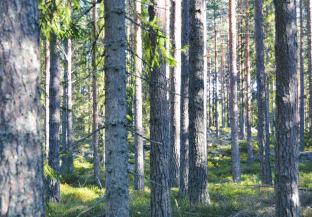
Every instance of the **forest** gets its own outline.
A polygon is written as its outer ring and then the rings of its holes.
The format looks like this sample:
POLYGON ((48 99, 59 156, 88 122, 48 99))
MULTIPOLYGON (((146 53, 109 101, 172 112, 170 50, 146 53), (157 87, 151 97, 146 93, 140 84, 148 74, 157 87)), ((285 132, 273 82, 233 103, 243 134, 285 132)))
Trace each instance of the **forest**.
POLYGON ((0 0, 0 216, 7 217, 251 217, 312 217, 312 0, 0 0))

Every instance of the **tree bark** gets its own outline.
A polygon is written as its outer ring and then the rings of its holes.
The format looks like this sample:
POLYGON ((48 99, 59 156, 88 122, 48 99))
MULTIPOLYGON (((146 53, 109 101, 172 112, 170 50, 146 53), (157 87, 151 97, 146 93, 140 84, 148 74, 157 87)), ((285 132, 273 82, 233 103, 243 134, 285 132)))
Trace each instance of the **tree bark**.
POLYGON ((45 54, 45 151, 45 158, 49 157, 48 156, 49 150, 49 93, 50 75, 50 54, 49 41, 50 40, 46 39, 44 44, 45 54))
POLYGON ((236 63, 237 65, 236 56, 236 36, 237 38, 236 29, 236 2, 233 0, 229 0, 229 45, 230 79, 230 97, 229 101, 230 117, 231 133, 231 137, 232 145, 231 143, 232 153, 232 174, 234 182, 239 182, 241 174, 240 169, 240 153, 238 139, 238 116, 237 93, 237 68, 236 63))
MULTIPOLYGON (((97 45, 96 41, 97 35, 97 13, 96 0, 92 0, 94 5, 92 11, 92 132, 96 131, 98 128, 98 95, 97 90, 98 92, 97 85, 97 59, 96 61, 97 55, 97 45)), ((93 134, 92 139, 93 155, 94 175, 94 179, 98 186, 101 186, 100 177, 100 170, 99 149, 99 133, 97 132, 93 134)))
POLYGON ((125 0, 115 0, 113 1, 104 1, 105 9, 105 65, 104 69, 106 74, 105 81, 106 95, 105 111, 106 115, 105 120, 106 132, 105 130, 106 158, 106 197, 107 201, 106 208, 106 217, 129 217, 129 204, 128 200, 129 196, 128 189, 128 157, 127 124, 127 120, 126 116, 127 112, 126 89, 126 48, 127 44, 126 39, 125 16, 125 0))
POLYGON ((251 109, 251 97, 252 99, 251 92, 251 86, 250 57, 250 23, 249 25, 250 13, 249 14, 250 7, 249 0, 246 0, 246 6, 245 4, 246 10, 246 76, 245 80, 246 84, 246 103, 245 101, 246 107, 246 117, 247 137, 247 145, 248 161, 253 161, 254 159, 253 152, 252 139, 252 135, 251 124, 252 126, 251 120, 252 116, 251 109))
POLYGON ((21 0, 17 1, 3 0, 0 5, 0 110, 0 172, 1 176, 0 181, 1 190, 0 195, 0 216, 28 216, 41 217, 45 216, 44 209, 43 170, 42 140, 40 133, 39 83, 39 75, 40 71, 39 54, 39 17, 37 1, 31 0, 21 0))
POLYGON ((309 85, 309 96, 310 94, 309 103, 309 110, 308 108, 309 114, 309 129, 310 135, 312 132, 312 0, 307 0, 307 21, 308 39, 308 67, 309 85))
POLYGON ((181 132, 180 124, 181 112, 180 108, 181 100, 181 93, 180 95, 181 87, 181 23, 181 0, 171 0, 170 15, 171 16, 170 23, 170 37, 173 48, 172 55, 176 62, 175 67, 171 68, 170 73, 171 79, 171 86, 170 101, 171 105, 170 108, 171 114, 170 119, 171 117, 170 128, 171 126, 170 135, 170 187, 178 187, 180 183, 179 179, 180 159, 180 130, 181 132))
POLYGON ((190 44, 189 53, 189 65, 190 69, 189 88, 189 158, 189 194, 191 207, 203 204, 209 204, 208 183, 207 153, 206 116, 205 114, 206 110, 205 78, 204 63, 205 44, 204 40, 205 18, 206 14, 205 12, 205 0, 190 0, 190 31, 189 46, 190 44))
MULTIPOLYGON (((181 89, 181 136, 180 159, 180 193, 179 191, 181 197, 185 197, 188 192, 188 186, 189 164, 189 114, 188 110, 189 98, 189 92, 188 88, 189 84, 189 53, 187 49, 187 52, 183 52, 181 62, 182 66, 181 89)), ((189 8, 190 0, 182 0, 182 47, 188 46, 189 42, 189 33, 190 35, 189 26, 189 8)))
POLYGON ((263 39, 264 41, 263 32, 263 4, 262 0, 255 0, 255 33, 256 55, 256 65, 257 79, 258 111, 258 138, 259 148, 260 168, 261 166, 260 173, 260 177, 263 184, 272 184, 272 177, 271 172, 269 152, 267 152, 269 149, 266 144, 264 137, 264 127, 266 110, 267 110, 265 93, 266 89, 265 80, 266 79, 264 61, 264 46, 263 39))
POLYGON ((304 141, 305 113, 305 97, 304 72, 304 24, 304 20, 303 16, 304 10, 304 5, 303 0, 300 0, 300 47, 300 52, 299 50, 300 56, 300 108, 300 135, 300 151, 304 151, 304 141))
MULTIPOLYGON (((167 89, 168 85, 167 76, 167 67, 161 52, 157 46, 158 35, 158 31, 154 29, 150 32, 151 54, 151 58, 153 59, 157 52, 159 55, 158 59, 159 67, 156 66, 151 69, 150 82, 150 102, 151 106, 150 111, 150 133, 151 141, 157 141, 155 142, 151 142, 151 153, 150 166, 151 172, 150 176, 151 184, 151 217, 172 217, 170 201, 169 174, 169 154, 170 146, 169 123, 169 109, 168 93, 167 89)), ((161 0, 159 1, 152 1, 149 7, 149 11, 150 21, 156 20, 162 34, 168 35, 167 20, 169 16, 168 12, 162 8, 167 8, 168 4, 167 0, 161 0)))
POLYGON ((219 136, 219 123, 218 118, 219 120, 218 100, 218 53, 217 48, 218 50, 217 43, 217 37, 216 18, 216 10, 214 7, 214 50, 215 48, 214 57, 214 66, 215 64, 214 71, 214 82, 215 86, 214 93, 214 104, 215 110, 214 114, 215 128, 215 135, 217 139, 219 136))
POLYGON ((297 36, 296 13, 296 5, 295 0, 288 1, 287 3, 275 0, 276 32, 276 96, 277 118, 277 124, 276 129, 277 133, 276 154, 276 175, 275 179, 276 207, 276 217, 300 217, 300 209, 298 189, 298 167, 299 147, 298 143, 299 127, 298 96, 297 63, 297 36))
POLYGON ((61 116, 60 112, 61 90, 61 76, 60 57, 59 45, 59 41, 53 32, 50 37, 50 49, 51 55, 50 76, 50 80, 49 91, 50 101, 49 105, 50 109, 49 120, 50 129, 49 134, 49 148, 48 165, 54 170, 57 177, 49 178, 48 183, 48 197, 50 201, 60 201, 60 183, 59 179, 60 169, 60 158, 59 154, 60 150, 60 120, 61 116))

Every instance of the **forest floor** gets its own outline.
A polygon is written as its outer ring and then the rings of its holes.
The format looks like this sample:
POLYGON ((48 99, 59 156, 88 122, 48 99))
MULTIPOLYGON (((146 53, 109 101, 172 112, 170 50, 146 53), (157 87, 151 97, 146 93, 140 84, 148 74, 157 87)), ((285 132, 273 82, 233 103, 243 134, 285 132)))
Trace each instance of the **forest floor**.
MULTIPOLYGON (((194 210, 190 209, 187 200, 179 198, 178 193, 178 189, 172 188, 172 208, 174 217, 274 217, 274 188, 260 185, 259 174, 259 163, 256 159, 253 163, 247 163, 247 152, 245 140, 240 141, 241 147, 241 163, 242 181, 238 184, 233 183, 231 177, 231 153, 228 130, 225 130, 219 139, 210 137, 210 142, 208 161, 209 172, 208 176, 209 182, 209 191, 211 203, 210 207, 201 207, 194 210)), ((61 202, 57 203, 48 203, 46 209, 48 217, 85 217, 89 216, 96 217, 104 216, 105 206, 105 190, 98 187, 93 180, 93 173, 92 158, 89 145, 85 144, 81 148, 74 161, 75 173, 68 177, 63 177, 61 187, 61 202)), ((146 186, 144 192, 136 192, 133 188, 133 175, 129 175, 130 183, 130 217, 146 217, 150 216, 149 161, 149 152, 147 152, 145 168, 146 186)), ((300 197, 303 217, 312 217, 312 162, 300 163, 300 197)), ((133 155, 130 155, 130 164, 134 162, 133 155)), ((257 147, 255 153, 257 159, 257 147)), ((272 169, 275 163, 272 161, 272 169)))

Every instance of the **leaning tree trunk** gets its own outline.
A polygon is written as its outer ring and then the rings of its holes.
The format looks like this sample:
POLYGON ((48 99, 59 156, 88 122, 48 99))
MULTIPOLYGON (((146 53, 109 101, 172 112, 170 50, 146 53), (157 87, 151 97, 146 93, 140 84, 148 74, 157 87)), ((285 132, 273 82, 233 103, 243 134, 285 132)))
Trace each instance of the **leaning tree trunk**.
POLYGON ((267 109, 265 91, 266 91, 265 78, 266 80, 264 61, 263 25, 263 14, 262 10, 263 4, 262 0, 255 0, 255 33, 256 55, 256 61, 257 83, 258 107, 258 137, 259 149, 260 167, 261 165, 260 173, 260 177, 263 184, 272 184, 272 180, 270 162, 269 153, 265 152, 270 148, 265 146, 267 144, 264 140, 264 126, 266 110, 267 109))
MULTIPOLYGON (((159 34, 157 30, 153 29, 150 33, 151 53, 152 60, 157 52, 160 54, 158 59, 159 67, 155 66, 151 69, 150 82, 150 134, 151 142, 150 165, 151 175, 150 173, 151 187, 151 217, 171 217, 170 193, 169 182, 169 152, 170 148, 169 125, 169 110, 168 112, 169 104, 167 94, 168 94, 167 87, 168 88, 166 70, 167 70, 166 65, 156 44, 159 39, 159 34)), ((149 10, 150 21, 156 20, 162 34, 168 35, 167 26, 168 11, 162 9, 167 7, 167 0, 158 0, 158 2, 152 1, 149 10)))
POLYGON ((171 28, 170 36, 173 47, 173 56, 176 62, 175 67, 171 68, 171 90, 170 97, 171 107, 170 105, 171 114, 170 119, 171 117, 170 128, 171 126, 170 135, 170 187, 179 187, 179 179, 180 157, 180 126, 181 110, 180 112, 181 96, 180 92, 181 90, 181 17, 181 0, 171 0, 171 15, 170 24, 171 28))
POLYGON ((307 0, 307 21, 308 39, 308 67, 309 85, 309 97, 310 95, 309 102, 309 127, 310 135, 312 132, 312 0, 307 0))
POLYGON ((127 120, 126 115, 127 111, 126 92, 126 48, 127 44, 126 40, 125 15, 125 0, 115 0, 113 1, 104 1, 105 7, 105 77, 106 96, 105 111, 105 123, 106 129, 105 133, 106 155, 106 213, 106 217, 125 217, 129 216, 128 191, 128 153, 127 130, 127 120))
POLYGON ((190 72, 189 85, 189 161, 189 191, 190 203, 193 207, 202 204, 209 204, 208 183, 207 153, 206 116, 205 114, 206 110, 205 105, 206 105, 205 83, 204 58, 205 48, 204 35, 205 15, 206 17, 205 0, 190 0, 190 32, 191 32, 189 40, 189 68, 190 72))
POLYGON ((241 174, 240 169, 240 153, 238 139, 238 116, 237 93, 237 76, 236 45, 236 4, 234 0, 229 0, 229 45, 230 79, 230 97, 229 101, 230 113, 231 137, 232 145, 231 143, 232 153, 232 174, 234 182, 239 182, 241 174))
MULTIPOLYGON (((142 86, 142 61, 143 56, 142 37, 142 30, 140 26, 135 26, 136 36, 136 46, 135 69, 136 76, 135 81, 135 106, 134 110, 135 124, 135 130, 138 132, 135 135, 135 180, 134 184, 136 190, 144 190, 144 148, 143 139, 140 135, 144 135, 143 124, 143 118, 142 109, 143 105, 142 86)), ((140 16, 142 12, 142 6, 140 1, 135 1, 136 13, 136 22, 141 25, 141 18, 140 16)))
POLYGON ((60 119, 61 117, 60 112, 61 90, 61 77, 60 56, 60 52, 58 47, 59 41, 53 32, 50 37, 50 50, 51 54, 50 77, 50 84, 49 91, 50 101, 49 105, 50 109, 49 123, 50 127, 49 136, 49 150, 48 163, 50 167, 54 170, 57 177, 50 177, 48 181, 48 197, 50 201, 60 201, 60 183, 59 179, 60 167, 60 158, 59 154, 60 150, 60 119))
POLYGON ((277 123, 276 130, 277 135, 276 148, 276 175, 275 179, 276 207, 276 217, 300 217, 300 209, 298 187, 298 162, 299 146, 298 142, 299 128, 298 97, 297 64, 297 37, 296 14, 296 0, 291 0, 287 2, 275 1, 276 31, 276 93, 277 123))
MULTIPOLYGON (((182 66, 181 87, 181 135, 180 158, 180 196, 184 197, 187 195, 188 189, 189 162, 189 114, 188 110, 189 98, 189 92, 188 88, 189 84, 189 67, 188 69, 189 61, 189 55, 188 51, 183 53, 182 52, 182 57, 181 62, 182 66)), ((189 43, 189 0, 183 0, 182 3, 182 47, 187 46, 189 43)))
POLYGON ((93 159, 94 171, 94 179, 98 186, 101 186, 100 175, 100 170, 99 149, 99 133, 97 132, 98 126, 98 97, 97 90, 98 92, 97 85, 97 60, 96 62, 97 54, 96 56, 97 48, 96 44, 97 36, 97 13, 96 0, 93 0, 92 19, 92 132, 96 132, 92 134, 93 159))
POLYGON ((304 79, 304 25, 303 27, 304 21, 303 15, 304 11, 304 5, 303 1, 305 0, 300 0, 300 52, 299 50, 300 58, 300 105, 299 109, 300 115, 300 151, 304 151, 304 137, 305 117, 305 97, 304 95, 305 93, 304 88, 305 90, 304 79))
POLYGON ((43 142, 40 134, 39 87, 39 75, 40 71, 39 54, 39 17, 37 1, 33 0, 22 0, 16 1, 6 0, 2 0, 0 6, 0 83, 0 172, 1 176, 0 181, 1 190, 0 195, 0 216, 44 216, 43 164, 42 147, 43 142))

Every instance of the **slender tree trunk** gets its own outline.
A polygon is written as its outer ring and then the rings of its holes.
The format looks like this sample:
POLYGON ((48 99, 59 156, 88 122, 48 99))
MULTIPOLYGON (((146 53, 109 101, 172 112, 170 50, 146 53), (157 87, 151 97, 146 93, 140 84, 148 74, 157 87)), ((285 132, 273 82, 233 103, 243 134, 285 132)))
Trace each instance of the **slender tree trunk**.
POLYGON ((44 216, 43 164, 42 145, 40 132, 39 89, 39 75, 40 71, 39 54, 39 26, 38 28, 39 17, 37 1, 31 0, 21 0, 17 1, 3 0, 0 7, 0 83, 0 156, 0 172, 1 176, 0 181, 1 190, 0 195, 0 216, 44 216))
POLYGON ((265 88, 266 90, 265 80, 266 78, 264 64, 264 54, 263 31, 263 4, 262 0, 255 0, 255 32, 256 54, 256 68, 257 74, 258 108, 258 137, 259 149, 260 167, 261 165, 260 173, 260 177, 263 184, 272 184, 272 179, 269 153, 267 152, 269 149, 266 144, 264 137, 264 128, 266 109, 267 108, 266 103, 265 88))
POLYGON ((297 36, 296 13, 296 1, 292 0, 286 3, 275 0, 276 32, 276 95, 277 117, 277 122, 276 165, 275 189, 276 197, 276 217, 300 217, 300 209, 298 187, 298 178, 299 172, 298 168, 299 140, 299 122, 298 99, 297 61, 297 36))
POLYGON ((304 25, 303 27, 304 21, 303 15, 304 11, 304 5, 303 0, 300 0, 300 52, 299 50, 300 54, 300 151, 304 151, 304 141, 305 113, 305 93, 304 88, 305 90, 304 79, 304 25))
POLYGON ((46 39, 44 44, 45 52, 45 151, 45 158, 49 157, 48 156, 49 150, 49 93, 50 75, 50 54, 49 41, 50 40, 46 39))
POLYGON ((238 128, 237 124, 238 120, 238 116, 237 93, 237 71, 236 62, 237 64, 236 57, 236 2, 233 0, 229 0, 229 42, 230 76, 230 92, 229 101, 231 133, 232 146, 232 174, 234 182, 239 182, 241 174, 240 169, 240 153, 238 139, 238 128))
MULTIPOLYGON (((180 159, 180 196, 185 197, 188 192, 188 186, 189 164, 189 113, 188 109, 189 101, 189 92, 188 88, 189 84, 189 55, 188 51, 183 53, 182 52, 182 57, 181 61, 182 65, 181 93, 181 136, 180 159)), ((189 26, 189 8, 190 0, 183 0, 182 3, 182 47, 189 45, 189 33, 190 35, 189 26)))
MULTIPOLYGON (((150 133, 151 141, 150 166, 151 172, 150 176, 151 184, 151 217, 171 217, 170 193, 169 182, 169 155, 170 145, 169 122, 169 112, 168 91, 166 90, 168 86, 167 75, 167 66, 160 54, 158 61, 160 65, 152 68, 150 78, 150 102, 151 106, 150 111, 150 133)), ((152 1, 149 7, 149 11, 150 21, 156 20, 162 34, 168 35, 167 20, 169 17, 167 10, 163 10, 163 8, 167 8, 168 4, 167 0, 162 0, 158 1, 152 1)), ((158 32, 154 29, 150 32, 151 52, 152 59, 156 53, 161 54, 157 46, 158 32)))
POLYGON ((221 52, 221 127, 224 128, 225 128, 225 100, 226 96, 225 89, 225 53, 222 45, 221 52))
POLYGON ((56 35, 53 33, 51 34, 50 43, 51 60, 50 71, 50 83, 49 87, 50 105, 49 103, 50 111, 49 122, 50 126, 49 137, 49 150, 48 163, 50 167, 54 170, 58 177, 51 178, 49 179, 48 190, 48 196, 50 201, 60 201, 60 183, 59 179, 60 167, 60 158, 59 154, 60 148, 60 117, 61 119, 60 111, 61 89, 61 76, 60 57, 60 53, 58 48, 59 42, 56 35))
POLYGON ((312 132, 312 0, 307 0, 307 21, 308 39, 308 67, 309 85, 309 110, 309 127, 310 135, 312 132))
POLYGON ((170 100, 171 104, 170 108, 171 114, 170 119, 171 117, 170 128, 171 126, 170 135, 171 140, 170 145, 170 187, 178 187, 180 182, 179 180, 180 158, 180 126, 181 110, 180 112, 181 96, 180 92, 181 90, 181 23, 181 0, 170 0, 171 2, 170 12, 171 16, 170 23, 170 34, 171 42, 173 46, 173 56, 176 62, 175 67, 171 68, 170 72, 171 76, 171 87, 170 100))
POLYGON ((215 89, 214 94, 214 98, 215 116, 215 130, 216 128, 215 134, 218 139, 219 136, 219 123, 218 118, 219 120, 218 102, 218 71, 217 73, 218 67, 218 53, 217 48, 218 50, 217 43, 217 36, 216 19, 216 11, 214 8, 214 50, 215 48, 214 62, 215 66, 214 71, 215 89))
POLYGON ((128 200, 129 196, 128 189, 128 153, 127 130, 127 120, 126 116, 127 112, 126 91, 126 46, 125 7, 125 0, 115 0, 113 1, 104 1, 105 9, 105 65, 104 69, 106 74, 105 80, 106 96, 105 110, 106 114, 105 120, 106 132, 105 130, 106 158, 106 198, 107 202, 106 207, 106 217, 129 217, 129 204, 128 200))
POLYGON ((246 76, 245 80, 246 84, 246 102, 245 100, 246 108, 246 117, 247 137, 247 143, 248 161, 253 161, 254 158, 253 153, 252 139, 251 122, 251 85, 250 64, 250 26, 249 22, 250 16, 249 11, 250 9, 249 4, 249 0, 246 0, 246 76))
POLYGON ((206 105, 205 83, 204 61, 205 45, 204 38, 205 12, 205 0, 190 0, 190 33, 191 31, 189 42, 190 45, 189 54, 190 75, 189 82, 189 143, 190 147, 189 152, 190 159, 189 160, 189 189, 190 203, 193 207, 202 204, 209 204, 208 184, 207 151, 207 143, 205 111, 206 113, 205 105, 206 105))
MULTIPOLYGON (((135 83, 135 109, 134 113, 135 121, 135 129, 140 135, 144 135, 143 126, 143 118, 142 109, 143 105, 142 86, 142 79, 141 81, 142 73, 142 59, 143 55, 142 38, 142 31, 141 27, 135 26, 136 38, 136 49, 135 70, 136 74, 135 83)), ((144 151, 143 138, 137 134, 135 134, 135 190, 144 190, 144 151)), ((141 25, 141 18, 140 16, 142 12, 142 6, 140 1, 135 1, 136 13, 136 22, 141 25)))
MULTIPOLYGON (((92 13, 92 132, 95 132, 98 128, 98 95, 97 90, 98 92, 97 85, 97 59, 96 61, 97 55, 96 56, 97 49, 97 45, 96 41, 97 37, 97 13, 96 0, 93 0, 94 8, 93 6, 92 13)), ((99 133, 97 132, 92 135, 92 137, 93 157, 94 173, 94 179, 98 186, 101 186, 100 177, 100 170, 99 149, 99 133)))

